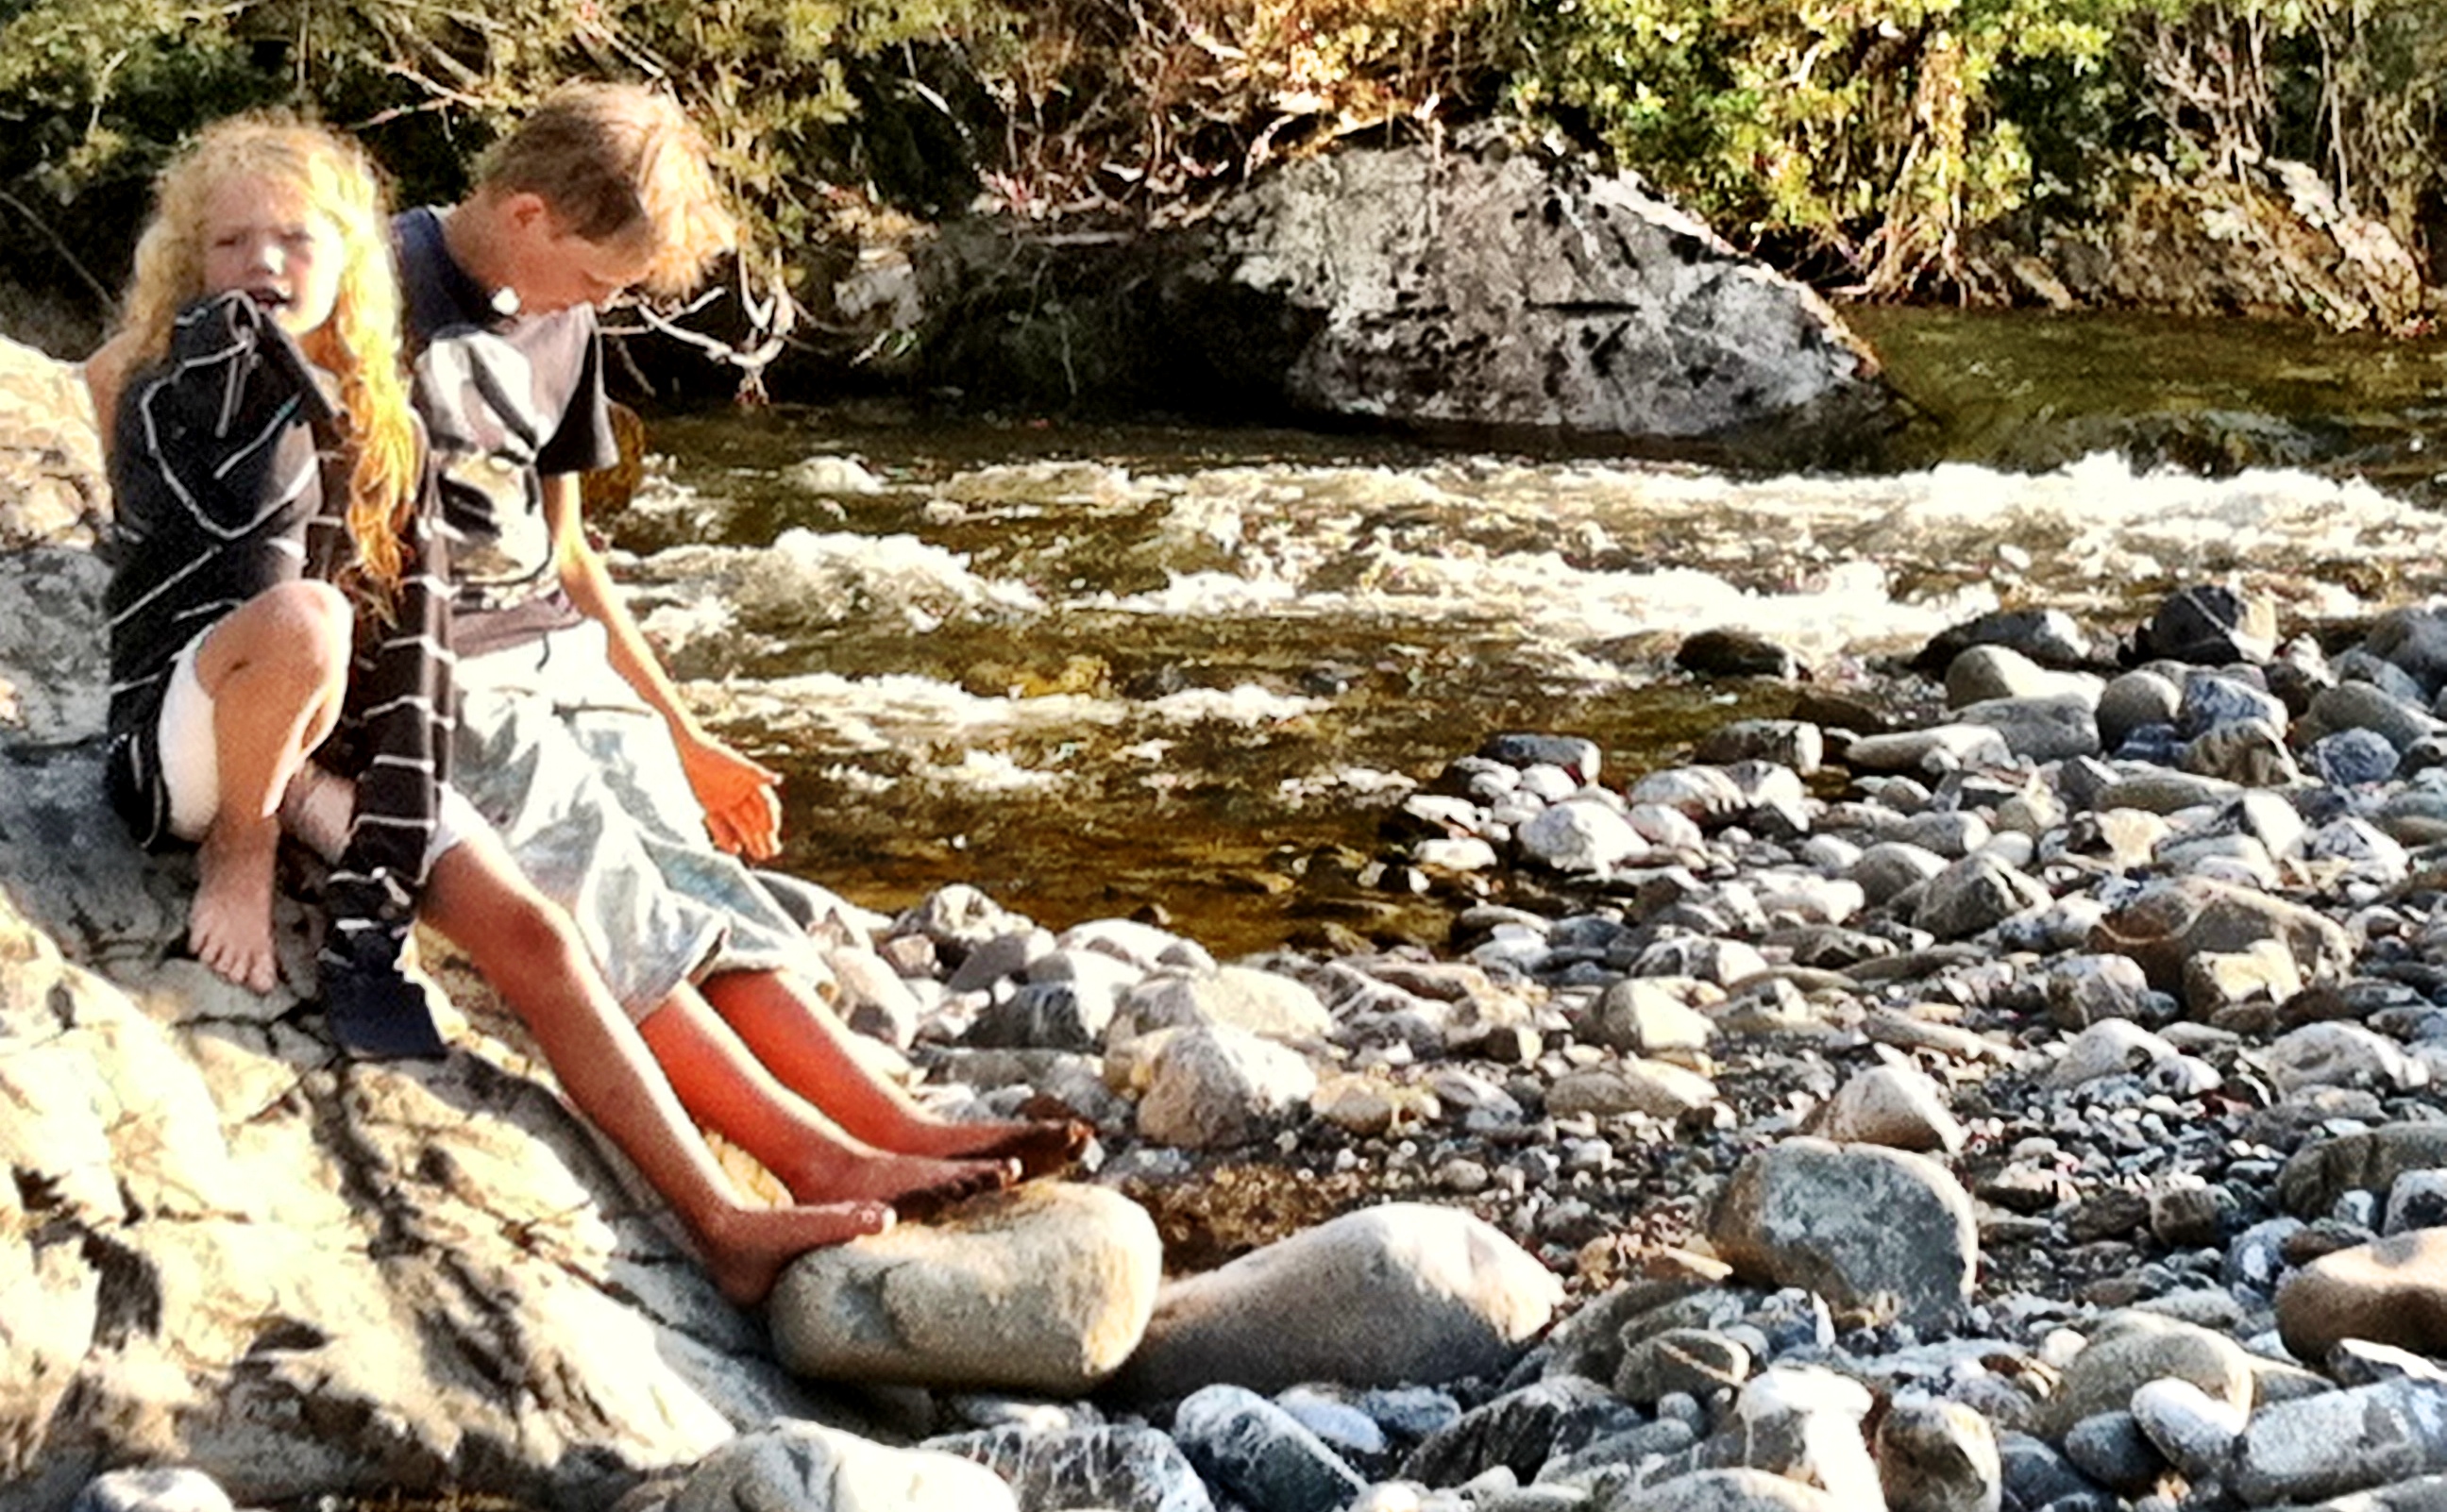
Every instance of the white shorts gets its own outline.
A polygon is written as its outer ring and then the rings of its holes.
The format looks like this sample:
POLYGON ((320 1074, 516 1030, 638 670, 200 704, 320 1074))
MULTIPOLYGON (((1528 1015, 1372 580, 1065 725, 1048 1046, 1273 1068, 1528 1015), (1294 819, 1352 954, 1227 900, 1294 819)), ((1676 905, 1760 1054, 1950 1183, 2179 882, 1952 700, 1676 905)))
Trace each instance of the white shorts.
MULTIPOLYGON (((196 664, 208 630, 190 640, 178 653, 163 696, 157 728, 161 784, 167 793, 170 833, 184 841, 200 841, 218 814, 219 787, 215 700, 201 686, 196 664)), ((439 796, 435 825, 426 856, 427 866, 472 835, 489 826, 455 787, 445 784, 439 796)), ((346 839, 345 824, 333 833, 316 825, 314 833, 296 835, 327 861, 335 860, 346 839)))

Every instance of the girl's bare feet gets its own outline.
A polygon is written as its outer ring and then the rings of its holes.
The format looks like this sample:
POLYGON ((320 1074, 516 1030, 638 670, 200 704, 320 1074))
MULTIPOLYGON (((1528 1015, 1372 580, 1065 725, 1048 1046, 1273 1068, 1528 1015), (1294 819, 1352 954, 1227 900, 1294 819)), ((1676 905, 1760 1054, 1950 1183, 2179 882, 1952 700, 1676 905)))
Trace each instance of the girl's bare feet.
POLYGON ((768 1208, 732 1207, 710 1219, 697 1235, 710 1275, 726 1298, 741 1306, 754 1305, 767 1297, 785 1265, 809 1251, 888 1231, 895 1222, 895 1209, 879 1201, 842 1202, 768 1208))
POLYGON ((199 852, 199 887, 190 911, 189 946, 199 960, 223 978, 260 994, 270 992, 277 983, 277 962, 271 930, 277 828, 268 822, 245 826, 218 821, 207 832, 199 852))

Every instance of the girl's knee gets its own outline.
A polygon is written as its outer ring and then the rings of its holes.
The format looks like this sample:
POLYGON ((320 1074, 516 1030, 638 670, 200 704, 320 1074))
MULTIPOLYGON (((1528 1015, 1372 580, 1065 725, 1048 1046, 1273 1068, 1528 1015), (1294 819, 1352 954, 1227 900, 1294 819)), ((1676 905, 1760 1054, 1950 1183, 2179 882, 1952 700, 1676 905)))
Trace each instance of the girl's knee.
POLYGON ((275 586, 255 596, 215 627, 201 648, 197 670, 207 692, 218 696, 221 682, 235 672, 271 673, 306 690, 335 690, 345 686, 353 644, 354 613, 348 597, 331 584, 302 578, 275 586))

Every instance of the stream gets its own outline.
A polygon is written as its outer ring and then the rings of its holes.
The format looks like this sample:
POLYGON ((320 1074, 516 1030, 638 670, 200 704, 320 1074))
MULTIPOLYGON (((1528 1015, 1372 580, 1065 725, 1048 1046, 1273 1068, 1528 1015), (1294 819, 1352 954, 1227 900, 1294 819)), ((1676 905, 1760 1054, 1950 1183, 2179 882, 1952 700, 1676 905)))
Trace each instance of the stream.
POLYGON ((2439 589, 2438 473, 2427 452, 2447 410, 2447 342, 2393 343, 2241 322, 1863 309, 1849 312, 1917 411, 1875 472, 1773 476, 1611 456, 1437 449, 1394 438, 959 416, 865 405, 664 415, 652 421, 648 481, 609 530, 638 615, 716 728, 786 773, 786 867, 882 910, 962 880, 1051 926, 1145 910, 1223 954, 1267 948, 1332 925, 1379 938, 1440 939, 1452 903, 1369 867, 1383 810, 1491 733, 1521 728, 1596 740, 1617 779, 1679 759, 1695 736, 1731 718, 1785 713, 1794 691, 1782 681, 1698 681, 1673 669, 1674 651, 1693 632, 1736 626, 1793 649, 1822 686, 1870 680, 1943 629, 1997 607, 2066 609, 2110 649, 2173 586, 2224 579, 2277 595, 2289 630, 2337 629, 2439 589))

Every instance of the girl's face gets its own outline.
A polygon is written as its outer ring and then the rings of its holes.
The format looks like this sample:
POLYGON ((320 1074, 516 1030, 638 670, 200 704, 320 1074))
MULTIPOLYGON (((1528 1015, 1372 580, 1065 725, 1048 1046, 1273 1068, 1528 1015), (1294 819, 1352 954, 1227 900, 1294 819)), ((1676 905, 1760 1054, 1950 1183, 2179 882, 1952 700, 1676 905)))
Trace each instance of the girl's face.
POLYGON ((312 206, 303 188, 288 180, 260 175, 237 175, 219 181, 208 194, 201 217, 204 293, 244 292, 293 337, 304 338, 321 328, 333 313, 345 255, 339 227, 332 217, 312 206))

